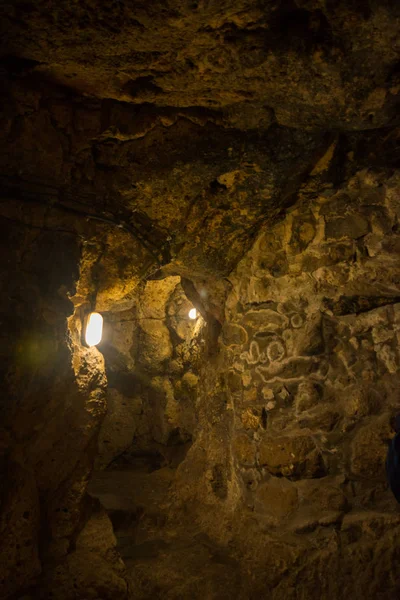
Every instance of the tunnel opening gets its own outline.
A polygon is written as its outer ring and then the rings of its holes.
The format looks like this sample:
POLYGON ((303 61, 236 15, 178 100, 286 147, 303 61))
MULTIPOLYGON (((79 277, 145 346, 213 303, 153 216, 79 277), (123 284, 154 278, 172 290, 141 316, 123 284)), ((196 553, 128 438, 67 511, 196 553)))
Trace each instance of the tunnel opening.
POLYGON ((186 296, 179 276, 172 276, 159 280, 146 281, 140 285, 130 308, 119 312, 104 312, 104 336, 97 349, 103 355, 108 383, 107 394, 107 412, 99 432, 97 454, 93 473, 88 485, 88 493, 104 507, 112 523, 117 542, 117 549, 129 571, 143 555, 155 556, 168 544, 163 538, 163 525, 167 520, 166 505, 171 502, 176 471, 190 449, 196 434, 199 363, 204 348, 206 323, 200 313, 193 314, 193 304, 186 296))

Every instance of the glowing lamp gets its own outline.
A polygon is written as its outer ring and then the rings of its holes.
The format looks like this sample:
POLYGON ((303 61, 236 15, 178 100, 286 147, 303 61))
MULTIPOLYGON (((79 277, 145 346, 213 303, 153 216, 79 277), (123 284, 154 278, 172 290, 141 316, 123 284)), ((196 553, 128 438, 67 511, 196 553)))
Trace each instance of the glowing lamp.
POLYGON ((192 308, 189 312, 188 314, 189 318, 193 320, 197 318, 197 312, 196 308, 192 308))
POLYGON ((102 338, 103 324, 103 318, 100 314, 96 312, 92 312, 89 316, 87 321, 85 335, 85 339, 86 343, 89 347, 96 346, 100 342, 102 338))

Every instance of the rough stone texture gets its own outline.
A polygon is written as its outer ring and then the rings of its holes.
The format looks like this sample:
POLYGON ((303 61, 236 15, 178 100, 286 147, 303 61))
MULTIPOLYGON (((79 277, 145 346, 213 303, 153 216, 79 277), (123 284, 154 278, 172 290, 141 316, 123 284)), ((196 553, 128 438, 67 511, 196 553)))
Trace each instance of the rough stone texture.
POLYGON ((196 320, 189 319, 188 314, 192 306, 182 290, 179 277, 168 277, 160 281, 149 281, 138 290, 131 310, 110 315, 109 335, 102 345, 107 364, 109 385, 108 394, 108 411, 100 432, 99 441, 99 454, 96 464, 99 468, 107 467, 116 458, 118 464, 133 460, 143 454, 157 463, 160 459, 169 463, 180 460, 180 454, 190 442, 195 419, 195 401, 197 396, 198 378, 196 374, 199 349, 204 321, 200 315, 196 320))
POLYGON ((107 394, 107 413, 101 428, 98 441, 99 449, 99 455, 97 459, 98 464, 105 467, 112 462, 113 459, 123 453, 130 445, 137 429, 138 419, 142 411, 142 403, 140 399, 133 400, 123 395, 116 388, 109 388, 107 394))
POLYGON ((2 573, 1 590, 2 596, 11 595, 16 589, 27 587, 34 581, 36 576, 40 574, 41 568, 38 553, 39 502, 35 478, 15 461, 9 460, 2 465, 2 479, 5 483, 2 487, 1 507, 2 513, 0 528, 1 535, 0 552, 2 559, 2 573))
MULTIPOLYGON (((227 299, 225 330, 245 330, 237 344, 232 344, 229 337, 220 337, 224 350, 218 361, 226 375, 227 403, 239 417, 234 419, 234 439, 243 439, 244 432, 252 431, 253 441, 258 447, 256 464, 243 461, 243 445, 233 446, 242 480, 242 490, 247 506, 256 512, 258 523, 272 535, 275 527, 279 527, 279 540, 286 534, 288 546, 303 566, 296 570, 296 587, 305 599, 315 597, 315 588, 322 598, 339 598, 341 593, 337 584, 319 571, 318 560, 334 564, 346 593, 356 597, 391 597, 398 582, 390 573, 396 569, 398 544, 388 540, 392 533, 382 524, 386 510, 398 522, 394 501, 386 489, 384 464, 387 440, 391 437, 390 419, 397 406, 398 306, 399 291, 396 262, 389 249, 397 236, 398 174, 386 180, 385 174, 359 171, 338 191, 316 196, 312 180, 303 190, 299 205, 290 210, 284 221, 261 234, 251 251, 231 278, 232 290, 227 299), (354 518, 364 527, 374 527, 371 522, 381 522, 382 546, 392 547, 387 576, 361 573, 358 555, 365 556, 363 533, 349 543, 346 536, 348 518, 354 518), (338 211, 351 213, 357 210, 379 242, 375 253, 363 250, 369 242, 366 229, 357 242, 359 232, 349 228, 333 242, 326 224, 338 211), (303 212, 303 201, 314 216, 313 235, 307 233, 307 243, 299 250, 294 229, 303 212), (319 531, 318 551, 313 558, 306 558, 301 545, 319 531), (280 505, 276 499, 279 485, 287 486, 287 499, 280 505), (276 261, 284 260, 285 269, 274 270, 274 259, 269 254, 273 242, 276 261), (341 549, 328 532, 334 527, 344 544, 341 549), (283 476, 285 483, 266 477, 265 469, 273 475, 283 476), (353 254, 350 262, 348 250, 342 252, 343 244, 351 245, 353 254), (303 535, 302 541, 290 540, 290 532, 303 535), (372 589, 367 589, 367 577, 373 577, 372 589), (352 577, 361 584, 359 590, 352 581, 352 577)), ((270 582, 273 598, 295 597, 291 560, 278 552, 286 566, 285 575, 276 570, 276 584, 270 582)), ((251 556, 256 570, 258 534, 253 531, 251 556)), ((378 571, 382 568, 378 549, 374 549, 369 558, 378 571)), ((241 503, 236 497, 235 510, 246 523, 241 503)))
POLYGON ((5 599, 180 598, 301 600, 346 598, 382 600, 399 597, 400 518, 384 478, 384 459, 392 415, 398 411, 400 299, 399 254, 399 6, 389 0, 361 2, 281 1, 130 3, 17 1, 1 5, 0 83, 2 92, 0 169, 2 202, 0 208, 2 426, 0 438, 1 503, 0 510, 0 597, 5 599), (104 338, 98 349, 83 347, 81 328, 85 311, 99 309, 105 318, 104 338), (187 315, 193 305, 202 316, 193 323, 187 315), (107 514, 87 493, 101 500, 107 514))
POLYGON ((67 556, 66 560, 46 572, 40 594, 41 598, 53 597, 61 599, 74 598, 81 596, 88 598, 103 598, 112 599, 116 597, 127 598, 128 585, 125 579, 126 573, 124 565, 116 550, 116 542, 111 523, 104 509, 95 505, 89 519, 77 537, 75 549, 67 556))
MULTIPOLYGON (((0 596, 5 598, 31 590, 37 596, 45 585, 45 597, 54 592, 47 578, 55 565, 70 578, 69 561, 74 538, 90 513, 86 491, 96 450, 96 439, 105 410, 105 394, 106 382, 103 357, 97 350, 83 348, 80 339, 81 322, 78 316, 71 316, 75 305, 68 299, 74 296, 77 307, 81 306, 85 286, 83 279, 76 289, 80 268, 85 271, 84 259, 80 264, 80 246, 73 235, 57 230, 67 228, 72 222, 53 222, 54 232, 43 225, 43 215, 32 210, 30 227, 22 227, 14 217, 21 208, 10 209, 7 217, 2 217, 2 242, 6 251, 1 253, 2 267, 2 371, 3 375, 1 464, 2 480, 0 596)), ((86 287, 86 300, 91 293, 86 287)), ((29 211, 23 217, 29 221, 29 211)))
POLYGON ((386 455, 385 440, 390 437, 390 433, 389 418, 379 421, 375 420, 359 430, 353 439, 350 458, 350 468, 352 473, 357 477, 366 478, 370 480, 374 478, 382 479, 382 474, 384 471, 384 466, 386 455))
POLYGON ((398 91, 396 64, 399 58, 398 35, 400 18, 397 5, 389 2, 371 3, 322 3, 316 0, 311 1, 254 3, 249 1, 196 3, 179 0, 167 4, 158 2, 133 6, 124 2, 111 6, 91 2, 55 5, 40 1, 27 10, 22 2, 6 3, 2 12, 7 35, 8 52, 32 61, 28 66, 35 74, 55 80, 74 89, 99 97, 114 98, 138 105, 145 103, 178 107, 200 107, 220 112, 220 118, 229 126, 247 130, 267 127, 274 117, 281 123, 288 126, 367 129, 387 124, 394 115, 398 91), (26 26, 32 35, 23 36, 26 26))
POLYGON ((298 493, 296 487, 284 478, 272 478, 259 486, 255 495, 255 506, 261 514, 268 514, 275 518, 277 524, 286 517, 296 510, 298 502, 298 493))
MULTIPOLYGON (((285 204, 290 202, 297 185, 312 167, 327 145, 323 133, 287 129, 274 125, 262 137, 253 131, 248 138, 242 131, 224 127, 204 118, 172 112, 165 126, 154 109, 145 104, 134 120, 144 124, 148 119, 155 122, 138 136, 134 133, 121 140, 117 130, 129 127, 132 120, 132 107, 118 104, 105 110, 101 101, 86 104, 81 98, 72 99, 66 91, 55 88, 31 90, 27 81, 23 78, 12 91, 2 119, 6 141, 10 151, 1 153, 1 169, 13 193, 31 200, 39 193, 55 199, 80 213, 84 219, 87 214, 98 216, 97 227, 105 231, 104 254, 97 268, 100 280, 99 301, 103 310, 109 309, 105 298, 113 284, 121 293, 128 294, 132 292, 143 267, 159 266, 173 260, 168 274, 226 275, 230 271, 249 244, 248 229, 257 229, 266 217, 275 218, 285 204), (49 135, 57 139, 57 146, 68 148, 66 162, 60 157, 58 169, 48 167, 56 158, 46 141, 49 135), (112 241, 116 228, 122 221, 126 235, 121 239, 121 233, 112 241), (57 110, 70 113, 66 122, 59 123, 57 110), (120 254, 130 246, 135 260, 131 261, 120 254), (24 146, 23 168, 19 159, 19 146, 24 146), (226 244, 226 253, 219 253, 220 243, 226 244), (143 248, 137 241, 137 237, 145 241, 143 248), (21 97, 28 107, 21 108, 21 97), (192 242, 186 244, 188 233, 192 242)), ((82 221, 82 235, 87 235, 88 225, 82 221)), ((53 214, 58 212, 53 202, 53 214)))
MULTIPOLYGON (((109 472, 95 478, 89 489, 106 504, 116 525, 118 543, 139 598, 147 598, 161 589, 175 599, 181 594, 222 598, 232 583, 220 592, 220 581, 231 580, 231 567, 240 573, 240 581, 229 594, 242 598, 262 596, 267 589, 273 598, 299 598, 314 598, 316 588, 321 598, 340 598, 343 590, 357 598, 392 597, 399 583, 392 573, 397 564, 399 523, 394 500, 385 486, 384 461, 391 417, 397 406, 397 355, 398 311, 397 264, 388 249, 396 238, 397 191, 397 175, 391 179, 363 170, 329 196, 304 197, 274 229, 263 231, 232 277, 219 344, 204 363, 199 338, 184 337, 189 304, 173 281, 148 287, 173 290, 161 298, 164 305, 150 311, 170 330, 173 351, 165 363, 153 361, 148 376, 132 393, 147 399, 132 444, 109 472), (348 252, 342 253, 343 238, 328 240, 324 224, 345 196, 367 214, 369 224, 385 209, 390 225, 379 229, 380 251, 371 255, 361 250, 370 238, 362 237, 350 263, 348 252), (305 201, 315 217, 314 233, 299 253, 293 232, 305 201), (287 263, 285 273, 268 268, 263 261, 267 240, 272 240, 287 263), (210 556, 222 557, 223 570, 214 571, 204 555, 205 547, 210 556), (196 404, 188 403, 182 414, 182 392, 190 393, 197 387, 196 404), (197 568, 208 574, 210 590, 194 578, 197 568), (129 476, 141 484, 142 494, 130 492, 129 476), (181 427, 190 411, 196 415, 189 428, 181 427), (184 430, 193 438, 191 448, 184 448, 184 430), (365 574, 366 557, 373 565, 365 574), (178 427, 179 437, 168 437, 178 427), (382 563, 381 551, 390 562, 382 563), (201 377, 192 372, 194 363, 201 377), (266 539, 271 553, 266 554, 266 539)), ((149 320, 140 306, 148 296, 147 283, 131 316, 140 330, 142 321, 149 320)), ((124 361, 115 364, 114 385, 119 385, 118 369, 133 353, 124 342, 124 361)), ((117 327, 113 344, 118 347, 121 331, 117 327)), ((131 373, 140 374, 140 359, 131 373)))
POLYGON ((321 476, 324 472, 320 455, 311 436, 309 435, 296 436, 292 434, 290 437, 266 438, 260 443, 259 462, 261 466, 265 466, 271 474, 289 477, 310 477, 321 476))
POLYGON ((256 449, 255 444, 251 440, 246 434, 240 434, 234 438, 233 447, 237 458, 240 464, 248 466, 253 466, 256 461, 256 449))

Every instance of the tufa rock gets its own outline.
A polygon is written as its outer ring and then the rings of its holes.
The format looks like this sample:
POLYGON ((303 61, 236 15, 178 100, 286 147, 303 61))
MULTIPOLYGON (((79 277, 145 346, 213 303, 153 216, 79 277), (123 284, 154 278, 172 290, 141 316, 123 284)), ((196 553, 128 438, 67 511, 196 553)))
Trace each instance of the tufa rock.
POLYGON ((307 434, 287 436, 280 436, 276 437, 265 434, 260 444, 259 455, 259 462, 261 466, 265 466, 270 473, 274 475, 278 475, 294 479, 320 477, 324 475, 324 466, 321 454, 312 437, 307 434))

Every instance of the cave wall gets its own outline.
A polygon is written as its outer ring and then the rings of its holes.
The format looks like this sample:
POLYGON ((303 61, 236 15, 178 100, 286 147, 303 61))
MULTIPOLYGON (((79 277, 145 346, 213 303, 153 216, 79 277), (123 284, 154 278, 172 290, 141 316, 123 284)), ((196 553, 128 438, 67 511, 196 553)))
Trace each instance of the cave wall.
POLYGON ((101 355, 88 359, 83 352, 73 357, 73 341, 68 338, 67 318, 73 313, 73 306, 66 294, 73 294, 79 271, 80 250, 74 235, 56 233, 33 226, 27 227, 2 217, 2 295, 3 349, 2 363, 4 382, 2 401, 2 483, 1 596, 6 597, 37 582, 43 568, 50 570, 70 551, 71 541, 80 524, 86 482, 95 446, 93 444, 101 417, 105 410, 105 387, 104 364, 101 355))
POLYGON ((396 502, 387 486, 384 465, 388 440, 393 436, 392 419, 398 409, 399 317, 398 248, 399 174, 394 170, 361 169, 345 179, 337 189, 330 180, 331 151, 318 164, 285 218, 272 227, 263 227, 252 248, 222 285, 199 279, 188 293, 203 311, 205 306, 220 316, 223 326, 216 343, 204 333, 214 322, 206 317, 199 337, 186 317, 191 304, 176 277, 147 282, 139 292, 132 310, 109 315, 110 339, 103 349, 109 372, 109 412, 101 431, 97 468, 105 469, 89 490, 110 506, 110 514, 119 510, 127 520, 116 525, 119 549, 125 555, 136 598, 166 597, 257 598, 268 592, 272 598, 366 598, 394 598, 398 592, 399 531, 400 525, 396 502), (176 427, 190 433, 190 442, 176 462, 169 443, 176 427), (118 490, 121 469, 130 471, 138 491, 118 490), (143 477, 143 456, 149 474, 143 477), (104 485, 113 480, 114 490, 104 485), (151 481, 152 495, 145 490, 151 481))
POLYGON ((177 484, 191 515, 197 514, 205 530, 240 563, 241 581, 236 598, 260 597, 268 589, 272 598, 350 597, 361 598, 390 598, 398 592, 399 530, 400 522, 396 503, 385 481, 386 442, 393 435, 392 418, 398 408, 399 320, 399 286, 397 270, 399 195, 398 174, 362 170, 336 190, 328 185, 318 194, 312 181, 302 189, 302 199, 277 226, 265 229, 229 279, 231 286, 225 305, 225 320, 220 339, 220 352, 214 359, 214 374, 207 365, 201 373, 202 428, 186 460, 178 469, 177 484))
MULTIPOLYGON (((343 589, 357 597, 388 597, 396 587, 398 517, 384 480, 385 441, 392 435, 390 420, 396 410, 398 290, 398 173, 383 166, 395 159, 392 137, 372 133, 365 136, 328 136, 313 157, 312 168, 298 181, 298 194, 285 196, 283 206, 273 205, 252 247, 232 273, 228 274, 230 259, 214 266, 223 276, 209 275, 210 261, 199 251, 189 286, 190 261, 180 254, 156 273, 165 279, 142 282, 160 266, 158 260, 128 231, 108 222, 96 223, 44 204, 40 189, 9 186, 2 205, 4 229, 4 372, 8 380, 3 467, 11 486, 5 489, 3 544, 10 558, 4 565, 4 598, 19 590, 61 599, 98 592, 106 598, 132 593, 144 600, 149 594, 168 593, 173 598, 205 592, 195 573, 206 573, 209 596, 256 597, 268 590, 277 598, 309 598, 317 588, 322 598, 338 597, 343 589), (167 524, 152 517, 141 523, 143 544, 166 535, 171 563, 160 557, 135 559, 129 573, 119 557, 109 519, 101 506, 84 493, 93 468, 108 467, 120 455, 127 464, 146 454, 162 456, 161 464, 172 468, 165 495, 167 524), (106 340, 100 352, 87 353, 80 344, 80 309, 90 300, 106 317, 106 340), (194 303, 203 312, 206 328, 197 337, 187 325, 187 309, 194 303), (199 563, 189 560, 193 547, 173 550, 176 530, 196 540, 199 563), (185 451, 175 459, 169 443, 177 432, 185 451), (342 578, 326 577, 327 565, 344 573, 342 578), (15 340, 15 353, 8 351, 9 339, 15 340)), ((246 205, 241 172, 225 173, 226 165, 219 165, 220 185, 214 186, 215 172, 204 174, 206 182, 224 208, 238 195, 246 205)), ((210 257, 221 251, 224 225, 213 236, 214 224, 201 240, 210 257)), ((37 127, 20 135, 29 145, 28 158, 36 155, 31 143, 48 134, 37 127)), ((38 142, 44 156, 34 169, 42 175, 53 151, 38 142)), ((200 207, 185 223, 191 232, 201 230, 200 207)), ((109 207, 103 194, 92 202, 97 211, 109 207)), ((297 156, 291 133, 289 147, 280 157, 297 156)), ((281 194, 284 177, 279 174, 276 195, 281 194)), ((29 122, 35 113, 31 107, 21 122, 29 122)), ((253 236, 234 250, 243 253, 253 236)), ((72 196, 53 195, 56 204, 72 196)))
MULTIPOLYGON (((75 598, 77 594, 86 595, 89 588, 104 595, 119 593, 121 598, 127 591, 124 567, 115 551, 115 539, 105 510, 85 493, 97 451, 97 440, 101 423, 106 413, 106 396, 107 382, 103 355, 96 349, 85 348, 81 341, 82 311, 92 299, 97 279, 92 272, 114 272, 107 267, 108 259, 115 271, 114 253, 108 249, 122 243, 126 249, 132 241, 114 230, 98 231, 87 225, 82 226, 70 215, 52 214, 35 198, 21 204, 3 192, 1 222, 2 351, 1 456, 1 598, 9 598, 26 592, 36 598, 75 598), (105 576, 98 578, 91 566, 96 563, 105 576), (95 239, 92 244, 84 244, 82 233, 95 239)), ((98 299, 104 304, 114 293, 118 299, 124 276, 120 268, 121 278, 113 290, 108 277, 102 277, 98 299)), ((128 267, 126 277, 133 288, 137 281, 128 267)))
POLYGON ((1 491, 1 598, 125 598, 258 598, 293 599, 353 597, 386 600, 397 591, 399 518, 384 479, 385 443, 392 435, 391 418, 398 408, 398 189, 399 7, 392 1, 185 2, 126 3, 17 1, 0 6, 0 62, 1 112, 0 176, 2 363, 4 386, 0 443, 1 491), (86 491, 94 467, 107 479, 115 467, 134 468, 127 491, 145 490, 133 506, 148 504, 148 515, 134 511, 125 541, 128 559, 122 564, 108 514, 86 491), (90 305, 105 314, 105 340, 99 351, 85 349, 80 342, 81 314, 90 305), (186 310, 193 302, 205 319, 199 331, 186 323, 186 310), (151 473, 139 477, 137 460, 151 461, 151 473))
POLYGON ((196 410, 199 365, 202 360, 205 342, 203 332, 205 323, 200 314, 194 319, 190 319, 188 313, 193 306, 184 293, 178 276, 172 276, 161 280, 147 281, 139 287, 131 309, 126 311, 105 313, 105 332, 101 350, 104 354, 108 379, 107 399, 108 409, 99 437, 99 452, 96 462, 96 468, 101 469, 111 465, 130 465, 135 469, 135 462, 147 461, 149 466, 175 463, 182 460, 191 440, 197 423, 196 410))
POLYGON ((62 521, 55 495, 60 484, 73 476, 85 446, 73 429, 60 439, 58 430, 64 418, 74 422, 72 404, 76 403, 80 416, 84 417, 86 399, 77 386, 70 365, 68 348, 65 342, 66 318, 71 312, 69 300, 58 293, 60 288, 72 289, 78 266, 78 254, 74 238, 66 237, 63 246, 58 246, 58 235, 25 228, 3 218, 1 222, 2 230, 2 372, 4 384, 2 399, 2 528, 2 566, 1 589, 2 597, 7 597, 21 587, 28 587, 41 570, 38 545, 43 523, 41 519, 40 494, 49 498, 49 506, 45 508, 51 518, 48 526, 60 533, 62 521), (63 472, 60 468, 60 459, 73 438, 77 444, 76 451, 66 456, 63 472), (62 383, 58 386, 54 379, 62 375, 62 383), (49 451, 54 451, 54 461, 48 458, 49 451), (62 274, 58 271, 60 264, 66 264, 62 274))

